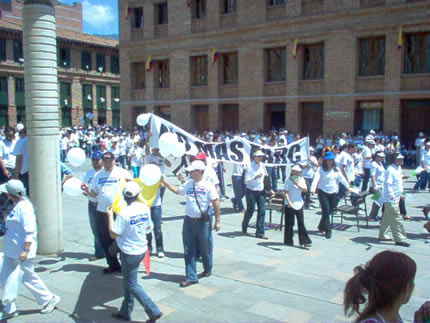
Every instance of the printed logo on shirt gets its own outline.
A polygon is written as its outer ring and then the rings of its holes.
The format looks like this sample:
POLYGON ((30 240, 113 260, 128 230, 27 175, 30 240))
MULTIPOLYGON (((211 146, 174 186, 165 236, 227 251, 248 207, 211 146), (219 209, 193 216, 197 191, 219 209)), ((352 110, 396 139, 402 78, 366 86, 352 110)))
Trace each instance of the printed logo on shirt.
POLYGON ((138 215, 132 216, 129 221, 130 225, 135 225, 139 226, 148 221, 148 219, 149 219, 147 215, 140 214, 138 215))
POLYGON ((99 185, 102 185, 118 183, 118 179, 114 178, 113 179, 107 178, 100 178, 99 181, 99 185))
MULTIPOLYGON (((206 190, 203 188, 197 188, 196 195, 199 196, 199 195, 204 196, 206 195, 206 190)), ((194 189, 190 189, 187 191, 187 195, 194 195, 194 189)))

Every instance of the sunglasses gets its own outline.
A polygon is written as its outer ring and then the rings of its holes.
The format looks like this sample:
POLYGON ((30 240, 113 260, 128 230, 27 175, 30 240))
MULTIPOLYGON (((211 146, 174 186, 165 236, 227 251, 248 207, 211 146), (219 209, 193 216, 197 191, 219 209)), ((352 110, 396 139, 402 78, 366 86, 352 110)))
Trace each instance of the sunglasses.
POLYGON ((115 158, 107 157, 103 157, 102 160, 105 161, 113 161, 114 159, 115 158))

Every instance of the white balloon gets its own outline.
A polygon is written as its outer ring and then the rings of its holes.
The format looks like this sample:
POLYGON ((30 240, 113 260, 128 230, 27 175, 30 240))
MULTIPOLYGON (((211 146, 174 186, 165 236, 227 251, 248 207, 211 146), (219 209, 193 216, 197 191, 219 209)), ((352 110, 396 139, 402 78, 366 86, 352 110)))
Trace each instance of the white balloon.
POLYGON ((178 158, 182 157, 185 153, 185 144, 180 142, 179 142, 174 146, 174 150, 171 153, 173 156, 178 158))
POLYGON ((164 146, 159 148, 160 150, 160 154, 164 157, 166 158, 170 156, 171 152, 169 147, 164 146))
POLYGON ((139 126, 144 126, 148 123, 151 116, 151 114, 149 113, 145 113, 147 114, 142 114, 137 117, 136 121, 139 126))
POLYGON ((153 185, 159 182, 161 178, 161 172, 160 168, 156 165, 152 164, 147 164, 141 169, 140 173, 140 177, 145 186, 149 186, 153 185))
POLYGON ((70 149, 67 154, 67 157, 70 164, 75 167, 79 167, 83 165, 86 159, 86 155, 84 150, 80 148, 76 147, 71 149, 70 149))
POLYGON ((191 143, 190 144, 190 148, 187 152, 186 150, 186 154, 193 156, 196 156, 199 152, 195 144, 191 143))
POLYGON ((64 192, 66 194, 70 196, 77 196, 82 195, 83 192, 81 188, 82 183, 79 179, 72 177, 65 182, 63 186, 64 192))
POLYGON ((159 137, 159 141, 158 143, 160 150, 170 154, 175 150, 175 146, 178 144, 178 140, 176 135, 172 133, 164 133, 159 137))

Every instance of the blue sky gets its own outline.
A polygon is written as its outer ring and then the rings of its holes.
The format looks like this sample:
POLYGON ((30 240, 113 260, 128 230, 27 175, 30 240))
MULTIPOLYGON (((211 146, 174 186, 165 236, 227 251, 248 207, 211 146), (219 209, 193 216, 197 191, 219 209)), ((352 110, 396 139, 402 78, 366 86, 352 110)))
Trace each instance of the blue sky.
POLYGON ((84 32, 90 34, 118 34, 118 0, 60 0, 64 4, 73 5, 74 2, 81 2, 83 5, 83 12, 84 32))

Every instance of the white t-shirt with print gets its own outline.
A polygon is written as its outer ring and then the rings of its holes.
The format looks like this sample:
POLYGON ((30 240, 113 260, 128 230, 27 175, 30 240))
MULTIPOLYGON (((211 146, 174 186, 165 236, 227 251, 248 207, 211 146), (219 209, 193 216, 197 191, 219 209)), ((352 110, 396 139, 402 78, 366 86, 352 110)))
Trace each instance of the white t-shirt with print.
POLYGON ((155 156, 155 155, 151 153, 146 158, 146 163, 149 164, 156 164, 160 169, 163 174, 164 172, 164 166, 165 158, 161 156, 155 156))
POLYGON ((107 212, 107 208, 112 205, 116 194, 120 188, 121 182, 128 180, 132 180, 131 174, 126 170, 115 165, 111 172, 108 172, 104 169, 100 170, 95 176, 91 185, 91 190, 98 193, 98 200, 97 211, 102 212, 107 212))
MULTIPOLYGON (((284 190, 288 192, 288 196, 292 204, 288 206, 296 210, 300 210, 303 207, 304 203, 302 196, 302 190, 298 189, 296 185, 295 186, 289 177, 285 182, 284 185, 284 190)), ((306 185, 303 178, 301 176, 299 180, 299 181, 303 182, 300 184, 305 185, 306 185)))
POLYGON ((130 255, 140 255, 147 251, 147 245, 146 232, 152 232, 153 226, 151 219, 149 207, 143 203, 135 202, 130 205, 125 207, 117 217, 114 224, 113 231, 120 236, 116 239, 118 246, 123 253, 130 255))
POLYGON ((214 184, 204 179, 198 182, 194 182, 192 179, 179 186, 179 195, 187 195, 186 206, 186 215, 192 218, 200 218, 201 215, 200 209, 203 211, 207 211, 211 205, 211 201, 218 199, 218 193, 214 184), (199 210, 198 205, 196 201, 196 195, 200 206, 199 210), (195 188, 196 194, 194 194, 194 186, 195 188))
MULTIPOLYGON (((83 182, 89 187, 91 187, 92 182, 97 172, 94 168, 92 168, 86 173, 83 179, 83 182)), ((90 196, 88 196, 89 201, 93 202, 97 202, 98 199, 90 196)))
POLYGON ((22 138, 17 141, 14 149, 12 153, 12 154, 16 156, 21 156, 22 154, 22 161, 20 175, 24 174, 28 172, 28 138, 27 136, 23 138, 22 138))
POLYGON ((28 254, 28 258, 33 258, 36 256, 37 244, 37 228, 35 211, 31 202, 27 199, 23 199, 17 203, 6 219, 6 233, 4 237, 4 255, 16 259, 18 259, 20 255, 24 250, 25 242, 31 242, 30 252, 28 254))
POLYGON ((14 139, 13 141, 3 140, 4 141, 0 141, 0 157, 2 160, 5 167, 11 168, 15 168, 15 166, 16 156, 12 154, 13 151, 15 147, 16 142, 14 139))

